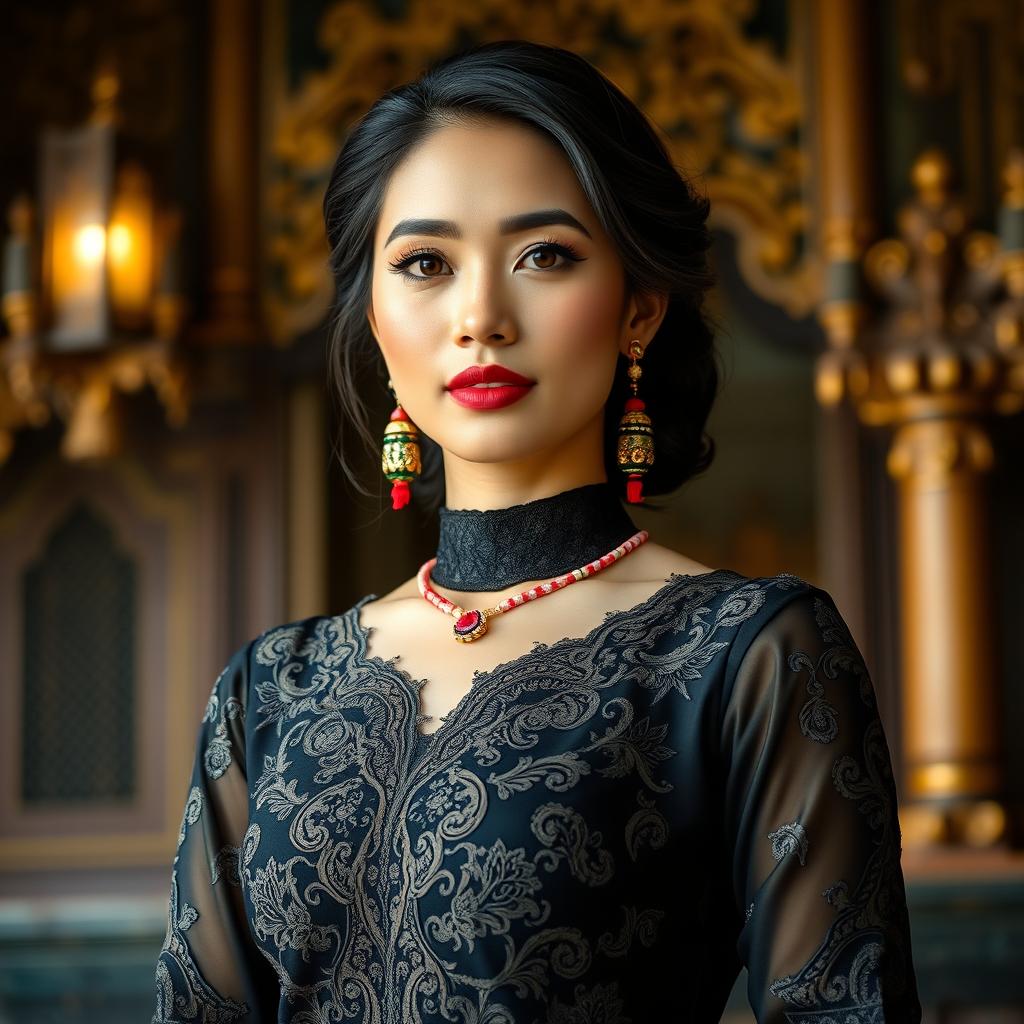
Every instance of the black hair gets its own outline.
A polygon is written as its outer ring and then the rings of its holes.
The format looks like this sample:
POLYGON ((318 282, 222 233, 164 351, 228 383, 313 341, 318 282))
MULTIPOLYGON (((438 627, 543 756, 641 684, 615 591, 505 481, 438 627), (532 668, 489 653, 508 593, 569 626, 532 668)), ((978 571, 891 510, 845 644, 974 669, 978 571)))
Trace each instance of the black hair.
MULTIPOLYGON (((641 362, 643 373, 638 391, 654 424, 655 460, 643 478, 644 497, 668 494, 711 464, 715 445, 704 429, 720 380, 711 319, 702 309, 705 292, 714 282, 707 255, 711 238, 706 224, 709 202, 674 164, 662 140, 641 110, 592 64, 572 51, 521 40, 508 40, 477 45, 434 64, 420 78, 383 94, 351 129, 334 164, 324 198, 324 215, 336 292, 328 339, 328 370, 343 412, 369 447, 378 465, 384 424, 371 428, 356 373, 375 369, 385 395, 386 366, 368 325, 375 231, 390 175, 414 146, 440 127, 486 117, 513 119, 545 134, 562 149, 602 226, 616 246, 624 266, 627 289, 658 290, 668 295, 668 310, 641 362)), ((614 383, 605 407, 604 458, 608 480, 625 488, 625 476, 616 463, 617 426, 630 391, 625 370, 630 361, 621 352, 614 383)), ((443 501, 443 466, 439 445, 421 433, 422 473, 412 486, 413 499, 434 511, 443 501)), ((337 448, 343 470, 358 491, 370 495, 346 461, 342 444, 337 448)))

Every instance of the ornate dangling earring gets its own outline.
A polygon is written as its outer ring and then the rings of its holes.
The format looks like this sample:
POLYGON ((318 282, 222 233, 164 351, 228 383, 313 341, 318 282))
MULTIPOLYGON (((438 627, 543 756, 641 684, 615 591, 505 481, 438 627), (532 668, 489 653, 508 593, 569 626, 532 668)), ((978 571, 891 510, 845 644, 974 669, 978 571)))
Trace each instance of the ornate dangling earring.
POLYGON ((392 481, 392 510, 398 510, 406 506, 410 500, 409 482, 415 479, 421 472, 421 456, 418 441, 419 433, 398 401, 390 378, 387 385, 397 403, 385 428, 382 449, 382 470, 387 479, 392 481))
POLYGON ((627 475, 627 502, 632 503, 643 503, 642 485, 643 476, 654 462, 654 442, 651 418, 644 412, 645 402, 637 397, 638 382, 643 372, 637 361, 643 356, 643 348, 637 338, 630 342, 629 353, 632 362, 627 371, 633 396, 626 401, 624 415, 620 418, 617 454, 618 465, 627 475))

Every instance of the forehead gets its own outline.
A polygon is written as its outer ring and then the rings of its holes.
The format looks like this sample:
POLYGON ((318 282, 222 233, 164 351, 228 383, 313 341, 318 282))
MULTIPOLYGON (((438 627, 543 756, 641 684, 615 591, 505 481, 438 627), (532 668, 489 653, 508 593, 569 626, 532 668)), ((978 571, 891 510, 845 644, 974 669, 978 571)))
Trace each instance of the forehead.
POLYGON ((395 170, 385 192, 378 232, 381 239, 396 221, 408 217, 436 217, 465 222, 466 227, 494 228, 502 217, 538 208, 558 206, 568 210, 587 225, 594 223, 589 204, 561 148, 541 132, 514 121, 487 120, 441 126, 410 151, 395 170))

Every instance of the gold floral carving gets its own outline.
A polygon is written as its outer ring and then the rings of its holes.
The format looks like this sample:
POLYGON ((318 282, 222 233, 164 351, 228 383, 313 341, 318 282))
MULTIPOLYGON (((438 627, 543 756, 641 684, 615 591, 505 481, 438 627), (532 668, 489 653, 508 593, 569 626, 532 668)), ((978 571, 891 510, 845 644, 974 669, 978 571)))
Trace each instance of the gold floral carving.
MULTIPOLYGON (((712 203, 712 224, 735 233, 740 271, 754 291, 798 317, 812 311, 820 291, 818 269, 804 250, 809 218, 804 193, 806 158, 797 138, 803 117, 798 56, 779 58, 767 43, 745 36, 744 27, 758 5, 752 0, 698 0, 672 4, 647 0, 559 0, 511 4, 498 0, 453 5, 439 0, 409 0, 403 18, 390 18, 363 0, 342 0, 327 7, 318 26, 317 45, 327 56, 326 68, 308 73, 293 92, 285 85, 284 54, 270 54, 266 71, 269 108, 269 177, 265 195, 270 286, 266 311, 272 333, 280 344, 317 325, 327 313, 332 295, 322 221, 322 198, 329 174, 346 130, 385 90, 417 76, 431 62, 472 42, 516 37, 567 47, 587 57, 643 108, 661 130, 677 165, 706 191, 712 203)), ((286 40, 286 10, 280 0, 268 5, 267 38, 286 40)))

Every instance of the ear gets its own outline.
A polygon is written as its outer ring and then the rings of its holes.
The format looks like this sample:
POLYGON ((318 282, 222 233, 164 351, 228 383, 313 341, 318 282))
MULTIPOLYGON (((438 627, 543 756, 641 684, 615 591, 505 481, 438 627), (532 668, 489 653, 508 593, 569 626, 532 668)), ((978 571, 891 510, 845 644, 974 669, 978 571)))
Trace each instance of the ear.
POLYGON ((668 293, 650 290, 648 291, 634 290, 628 300, 624 323, 624 336, 620 341, 620 351, 628 357, 630 341, 637 338, 645 350, 659 328, 667 312, 668 304, 668 293))
POLYGON ((374 312, 372 307, 372 303, 370 303, 367 309, 367 320, 368 320, 371 332, 375 340, 379 342, 379 337, 374 312))

